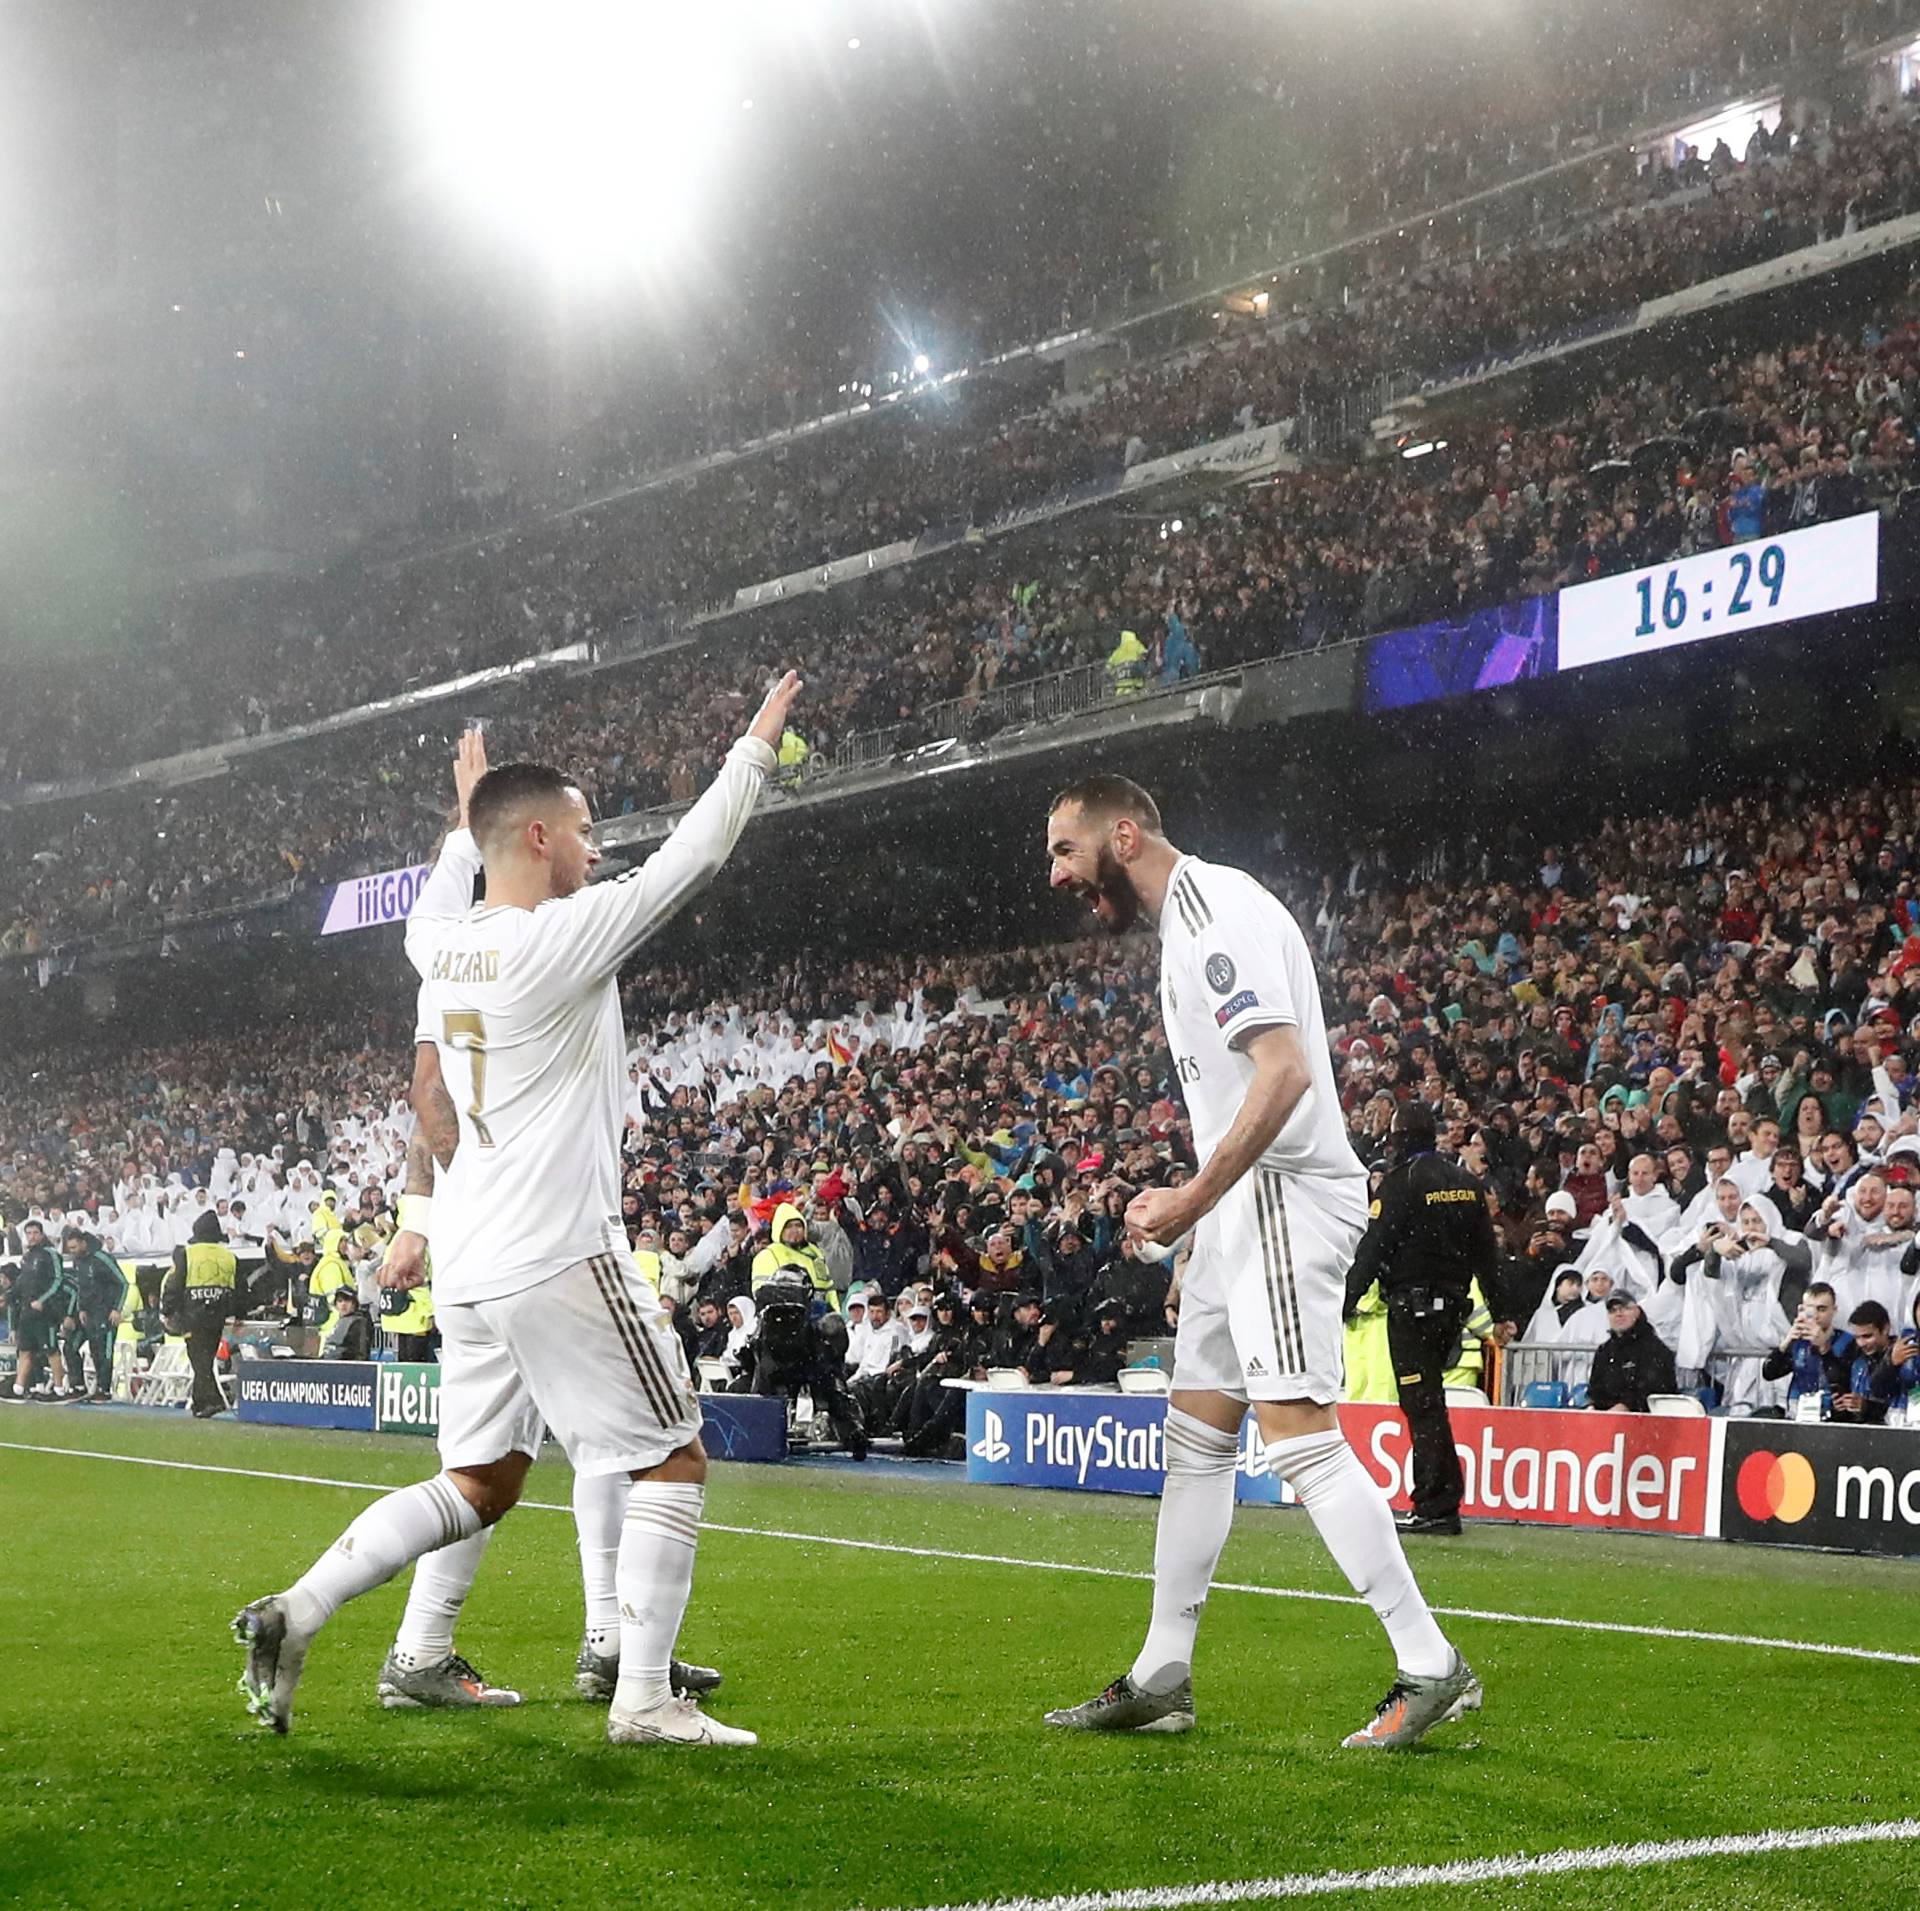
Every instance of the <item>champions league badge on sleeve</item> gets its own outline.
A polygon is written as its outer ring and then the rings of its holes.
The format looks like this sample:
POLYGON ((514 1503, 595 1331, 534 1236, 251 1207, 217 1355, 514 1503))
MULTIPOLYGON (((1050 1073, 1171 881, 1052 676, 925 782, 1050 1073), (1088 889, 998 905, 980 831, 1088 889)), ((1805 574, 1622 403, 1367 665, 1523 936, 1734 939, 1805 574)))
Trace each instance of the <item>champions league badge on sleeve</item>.
POLYGON ((1236 978, 1236 969, 1230 958, 1223 952, 1217 952, 1207 958, 1205 966, 1206 981, 1216 994, 1225 996, 1233 989, 1236 978))

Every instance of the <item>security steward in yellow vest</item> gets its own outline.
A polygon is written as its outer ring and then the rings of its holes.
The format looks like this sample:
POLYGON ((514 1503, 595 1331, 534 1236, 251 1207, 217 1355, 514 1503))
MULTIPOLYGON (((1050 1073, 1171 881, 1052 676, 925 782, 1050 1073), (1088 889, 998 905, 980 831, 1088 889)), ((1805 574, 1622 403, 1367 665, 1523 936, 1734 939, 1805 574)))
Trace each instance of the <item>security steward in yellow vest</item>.
POLYGON ((751 1290, 756 1299, 764 1287, 772 1283, 802 1286, 834 1313, 839 1312, 838 1299, 830 1269, 823 1251, 810 1240, 806 1221, 798 1206, 784 1202, 775 1211, 771 1242, 756 1255, 751 1267, 751 1290))
POLYGON ((163 1307, 170 1329, 182 1330, 193 1375, 191 1406, 194 1417, 210 1417, 224 1410, 225 1402, 216 1378, 219 1342, 230 1323, 236 1324, 248 1305, 236 1257, 223 1243, 218 1216, 209 1209, 194 1222, 189 1243, 174 1250, 173 1267, 164 1286, 163 1307))
POLYGON ((1395 1163, 1381 1184, 1374 1213, 1348 1273, 1346 1311, 1350 1319, 1361 1297, 1377 1282, 1387 1305, 1388 1342, 1400 1402, 1413 1447, 1413 1507, 1401 1530, 1418 1534, 1458 1534, 1463 1481, 1445 1398, 1445 1371, 1455 1363, 1462 1329, 1469 1318, 1473 1281, 1491 1284, 1498 1249, 1484 1185, 1466 1169, 1439 1156, 1433 1112, 1418 1102, 1405 1104, 1394 1117, 1392 1147, 1395 1163))

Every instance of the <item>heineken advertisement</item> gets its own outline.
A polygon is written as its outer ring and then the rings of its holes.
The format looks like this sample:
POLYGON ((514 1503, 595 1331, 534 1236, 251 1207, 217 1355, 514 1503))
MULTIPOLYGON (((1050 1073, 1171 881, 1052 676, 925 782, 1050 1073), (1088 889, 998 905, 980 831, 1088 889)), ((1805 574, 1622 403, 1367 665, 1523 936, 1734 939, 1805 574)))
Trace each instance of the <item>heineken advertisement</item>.
POLYGON ((439 1419, 439 1364, 398 1362, 381 1364, 377 1369, 376 1424, 380 1432, 437 1435, 439 1419))

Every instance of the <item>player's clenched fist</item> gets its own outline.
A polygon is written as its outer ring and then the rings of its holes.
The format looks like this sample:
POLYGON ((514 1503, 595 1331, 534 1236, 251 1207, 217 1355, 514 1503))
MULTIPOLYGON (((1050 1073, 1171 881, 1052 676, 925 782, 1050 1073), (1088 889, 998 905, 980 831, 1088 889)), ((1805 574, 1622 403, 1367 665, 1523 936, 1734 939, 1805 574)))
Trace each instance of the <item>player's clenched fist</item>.
POLYGON ((1186 1189, 1152 1188, 1137 1194, 1126 1208, 1125 1221, 1128 1231, 1158 1245, 1170 1245, 1191 1228, 1201 1216, 1186 1189))
POLYGON ((425 1238, 412 1230, 402 1230, 395 1235, 377 1275, 378 1285, 386 1289, 407 1290, 423 1285, 427 1277, 425 1238))

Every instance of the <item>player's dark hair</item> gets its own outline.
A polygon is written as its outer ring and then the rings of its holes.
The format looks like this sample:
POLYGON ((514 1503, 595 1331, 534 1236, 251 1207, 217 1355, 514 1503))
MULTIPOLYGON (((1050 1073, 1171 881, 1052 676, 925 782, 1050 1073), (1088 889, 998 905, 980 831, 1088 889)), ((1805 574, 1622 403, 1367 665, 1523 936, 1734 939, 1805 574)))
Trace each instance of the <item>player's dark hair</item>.
POLYGON ((1145 789, 1128 778, 1108 773, 1096 773, 1081 779, 1056 794, 1049 805, 1049 814, 1068 803, 1079 805, 1090 815, 1107 820, 1129 817, 1145 830, 1155 834, 1163 833, 1161 815, 1153 798, 1145 789))
POLYGON ((1888 1311, 1879 1301, 1868 1299, 1861 1302, 1851 1313, 1849 1326, 1867 1326, 1882 1330, 1890 1330, 1891 1323, 1888 1311))
POLYGON ((469 828, 482 845, 499 837, 521 809, 547 804, 561 797, 573 784, 573 779, 553 766, 518 761, 489 770, 476 784, 468 803, 469 828))

